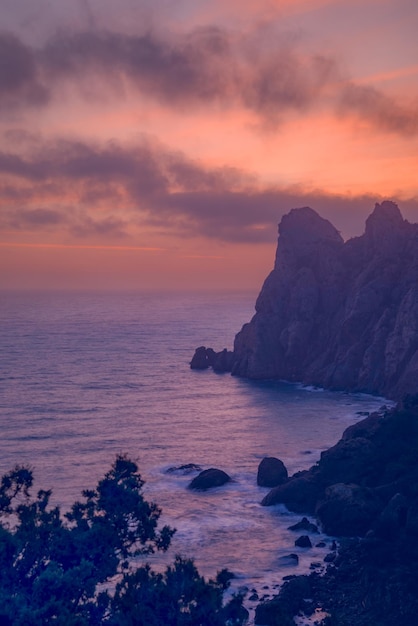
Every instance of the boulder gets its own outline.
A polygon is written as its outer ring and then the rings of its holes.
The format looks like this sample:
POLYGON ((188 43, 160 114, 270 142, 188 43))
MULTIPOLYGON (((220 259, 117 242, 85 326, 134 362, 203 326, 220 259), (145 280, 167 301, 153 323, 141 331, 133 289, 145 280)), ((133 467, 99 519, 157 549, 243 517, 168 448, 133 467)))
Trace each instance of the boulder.
POLYGON ((318 527, 314 524, 310 522, 309 521, 306 517, 303 517, 301 521, 287 528, 290 530, 295 531, 297 531, 304 530, 308 532, 314 533, 318 533, 318 527))
POLYGON ((299 561, 299 559, 298 555, 294 553, 290 553, 290 554, 282 556, 279 559, 281 565, 286 565, 293 566, 298 565, 299 561))
POLYGON ((186 475, 196 471, 198 472, 202 471, 202 467, 198 465, 193 463, 188 463, 179 466, 175 466, 171 467, 166 470, 166 473, 175 473, 183 475, 186 475))
POLYGON ((316 514, 322 524, 324 532, 330 535, 341 536, 364 536, 382 510, 382 504, 380 500, 372 489, 353 484, 338 483, 327 488, 323 499, 317 503, 316 514))
POLYGON ((321 477, 325 484, 336 483, 360 483, 373 469, 373 459, 375 455, 376 447, 374 443, 365 437, 354 437, 356 438, 342 439, 335 445, 322 453, 319 464, 319 469, 321 477))
MULTIPOLYGON (((356 438, 370 439, 378 430, 381 424, 382 416, 379 412, 375 412, 370 414, 366 413, 367 417, 350 426, 343 432, 342 439, 344 440, 356 438)), ((364 412, 357 412, 357 414, 364 415, 364 412)))
POLYGON ((189 484, 188 488, 194 490, 205 490, 221 486, 225 484, 231 480, 230 476, 222 470, 215 468, 209 468, 199 473, 189 484))
POLYGON ((308 535, 303 535, 301 536, 295 540, 295 546, 305 548, 311 548, 312 544, 310 539, 308 535))
POLYGON ((294 624, 293 616, 307 608, 307 604, 306 599, 311 597, 312 593, 311 582, 308 576, 297 576, 287 580, 283 586, 279 595, 268 601, 260 603, 256 609, 254 623, 262 625, 272 626, 280 624, 287 625, 294 624))
POLYGON ((257 480, 257 485, 264 487, 275 487, 284 483, 288 480, 288 473, 284 464, 280 459, 273 457, 265 457, 260 463, 258 467, 257 480))
POLYGON ((283 504, 290 510, 299 513, 314 513, 317 500, 322 491, 322 486, 317 480, 315 475, 307 471, 291 478, 285 483, 274 488, 265 496, 261 502, 262 506, 269 506, 279 504, 283 504))
POLYGON ((407 523, 408 509, 408 501, 406 497, 399 493, 396 493, 390 500, 377 519, 373 529, 377 535, 385 539, 389 539, 399 534, 400 530, 405 528, 407 523))

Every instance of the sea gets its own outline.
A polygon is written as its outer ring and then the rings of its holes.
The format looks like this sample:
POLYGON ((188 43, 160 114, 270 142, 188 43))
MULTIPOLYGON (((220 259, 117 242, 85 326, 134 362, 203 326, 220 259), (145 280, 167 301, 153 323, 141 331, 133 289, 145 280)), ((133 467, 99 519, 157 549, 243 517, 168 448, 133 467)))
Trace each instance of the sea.
POLYGON ((345 428, 388 402, 384 398, 324 390, 280 381, 253 381, 212 372, 191 370, 189 364, 196 346, 231 349, 235 335, 254 313, 255 293, 14 293, 2 293, 0 301, 0 470, 2 474, 20 463, 33 469, 36 489, 53 489, 51 502, 66 512, 86 488, 92 488, 110 467, 117 454, 123 453, 135 460, 145 481, 144 495, 162 508, 161 522, 177 529, 167 555, 146 557, 157 570, 179 554, 193 558, 201 574, 209 578, 225 567, 235 574, 231 592, 244 591, 250 614, 259 600, 274 595, 285 577, 320 567, 333 539, 320 534, 312 536, 313 549, 294 547, 298 535, 287 528, 301 519, 283 506, 263 507, 259 504, 268 490, 256 485, 257 466, 264 456, 276 456, 284 462, 290 474, 316 464, 322 451, 337 442, 345 428), (233 478, 228 485, 204 492, 192 492, 187 486, 196 473, 175 469, 188 464, 220 468, 233 478), (286 557, 291 553, 299 555, 299 564, 286 557), (325 547, 315 546, 323 540, 325 547))

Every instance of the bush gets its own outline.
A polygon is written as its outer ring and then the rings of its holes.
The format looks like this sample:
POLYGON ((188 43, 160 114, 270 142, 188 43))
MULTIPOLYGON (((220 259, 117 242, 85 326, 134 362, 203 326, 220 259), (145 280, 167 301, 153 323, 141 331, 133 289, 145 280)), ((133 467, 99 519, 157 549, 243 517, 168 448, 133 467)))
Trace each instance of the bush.
MULTIPOLYGON (((154 503, 147 502, 142 495, 143 481, 134 462, 120 454, 95 490, 83 490, 82 500, 75 503, 69 512, 62 516, 59 507, 49 507, 51 491, 39 490, 35 498, 31 496, 33 477, 29 468, 18 466, 2 477, 0 487, 0 623, 5 626, 44 626, 50 624, 61 626, 107 625, 112 626, 174 626, 225 625, 230 614, 230 605, 222 606, 223 592, 229 583, 229 576, 222 571, 216 580, 205 581, 199 574, 193 562, 178 556, 163 574, 153 572, 148 565, 134 565, 133 557, 167 550, 175 531, 167 526, 157 529, 161 511, 154 503)), ((242 599, 236 596, 231 603, 242 607, 242 599)), ((241 618, 233 623, 243 623, 241 618)))

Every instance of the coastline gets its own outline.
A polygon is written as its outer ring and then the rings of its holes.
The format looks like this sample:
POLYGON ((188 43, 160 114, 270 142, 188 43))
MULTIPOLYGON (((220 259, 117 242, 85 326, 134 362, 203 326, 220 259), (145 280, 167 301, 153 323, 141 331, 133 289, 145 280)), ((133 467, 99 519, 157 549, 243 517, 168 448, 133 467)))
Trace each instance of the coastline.
MULTIPOLYGON (((415 624, 418 602, 413 583, 418 573, 418 551, 415 544, 418 533, 418 491, 416 487, 418 475, 417 455, 418 433, 418 396, 406 398, 393 409, 380 416, 373 414, 346 430, 338 444, 323 454, 317 468, 313 468, 312 475, 321 475, 325 486, 331 453, 334 474, 339 476, 338 485, 330 484, 322 495, 314 494, 318 500, 314 512, 323 526, 336 530, 339 524, 342 532, 335 532, 339 546, 323 575, 314 572, 309 575, 293 576, 284 584, 279 594, 270 601, 258 604, 254 624, 266 626, 294 624, 295 615, 315 616, 316 624, 319 618, 314 612, 321 608, 326 614, 319 623, 329 626, 369 626, 373 624, 392 626, 397 623, 407 626, 415 624), (367 446, 367 469, 364 463, 364 451, 367 446), (350 441, 351 453, 347 454, 350 441), (355 472, 357 485, 353 483, 355 472), (371 452, 370 445, 375 446, 371 452)), ((307 494, 307 509, 313 510, 307 494)))

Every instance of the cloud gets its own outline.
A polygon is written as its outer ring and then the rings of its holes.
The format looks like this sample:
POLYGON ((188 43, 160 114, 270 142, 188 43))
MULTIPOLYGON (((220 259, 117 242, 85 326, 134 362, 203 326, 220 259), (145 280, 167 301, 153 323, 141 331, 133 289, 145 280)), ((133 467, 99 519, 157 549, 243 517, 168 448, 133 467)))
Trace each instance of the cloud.
POLYGON ((135 36, 111 32, 62 33, 48 43, 42 52, 43 65, 53 78, 68 76, 72 77, 92 73, 115 79, 123 77, 136 87, 143 96, 156 98, 168 106, 206 106, 210 103, 242 105, 264 117, 278 119, 283 111, 306 108, 316 100, 325 86, 336 77, 336 66, 332 59, 321 56, 305 57, 298 55, 289 43, 279 36, 274 37, 265 29, 257 29, 250 33, 238 34, 214 26, 198 29, 182 35, 159 37, 153 32, 135 36))
POLYGON ((336 60, 325 54, 303 54, 295 41, 272 26, 263 25, 246 32, 238 32, 215 26, 202 27, 181 34, 159 33, 152 30, 136 34, 94 29, 82 32, 62 30, 38 49, 31 48, 9 32, 0 34, 0 54, 7 62, 0 64, 0 106, 12 112, 23 107, 35 107, 58 104, 63 84, 67 82, 80 88, 80 94, 98 97, 106 92, 116 99, 133 90, 144 101, 154 100, 166 107, 184 113, 196 109, 239 107, 253 112, 262 124, 279 124, 289 112, 303 112, 321 104, 331 107, 335 113, 354 116, 383 131, 409 135, 418 132, 416 107, 403 105, 373 87, 348 81, 336 60))
POLYGON ((379 91, 374 87, 366 85, 359 85, 352 83, 347 83, 343 88, 338 99, 338 107, 340 112, 344 115, 354 115, 362 119, 367 120, 380 129, 387 132, 392 132, 407 136, 414 135, 418 132, 418 106, 413 106, 409 107, 400 105, 392 98, 379 91))
MULTIPOLYGON (((77 239, 91 236, 105 239, 111 237, 121 238, 150 228, 162 234, 189 237, 201 236, 228 243, 261 243, 275 241, 277 224, 283 214, 295 207, 310 205, 340 228, 345 236, 362 233, 365 218, 379 198, 367 195, 350 197, 334 196, 315 189, 263 186, 252 173, 227 167, 211 168, 180 153, 171 151, 155 141, 145 139, 136 146, 124 146, 115 142, 104 144, 70 141, 40 142, 25 155, 17 153, 0 153, 0 172, 6 180, 0 190, 0 201, 5 208, 1 216, 4 228, 18 230, 50 230, 64 231, 77 239)), ((407 206, 417 215, 418 201, 412 199, 407 206)))
POLYGON ((11 112, 23 106, 37 107, 46 105, 49 100, 49 91, 41 82, 39 76, 39 68, 33 50, 20 41, 14 34, 2 32, 0 36, 0 108, 11 112))
POLYGON ((2 218, 3 226, 17 231, 21 230, 36 229, 47 229, 50 227, 62 226, 66 221, 64 216, 61 211, 43 208, 35 208, 33 209, 22 209, 18 211, 7 210, 2 212, 2 218))
POLYGON ((106 237, 110 235, 115 238, 121 239, 127 236, 125 229, 127 225, 126 221, 112 216, 108 217, 92 217, 85 211, 75 211, 70 207, 62 207, 54 209, 42 208, 7 209, 2 211, 0 219, 0 224, 4 230, 19 232, 49 232, 64 231, 78 239, 82 239, 90 237, 106 237))

